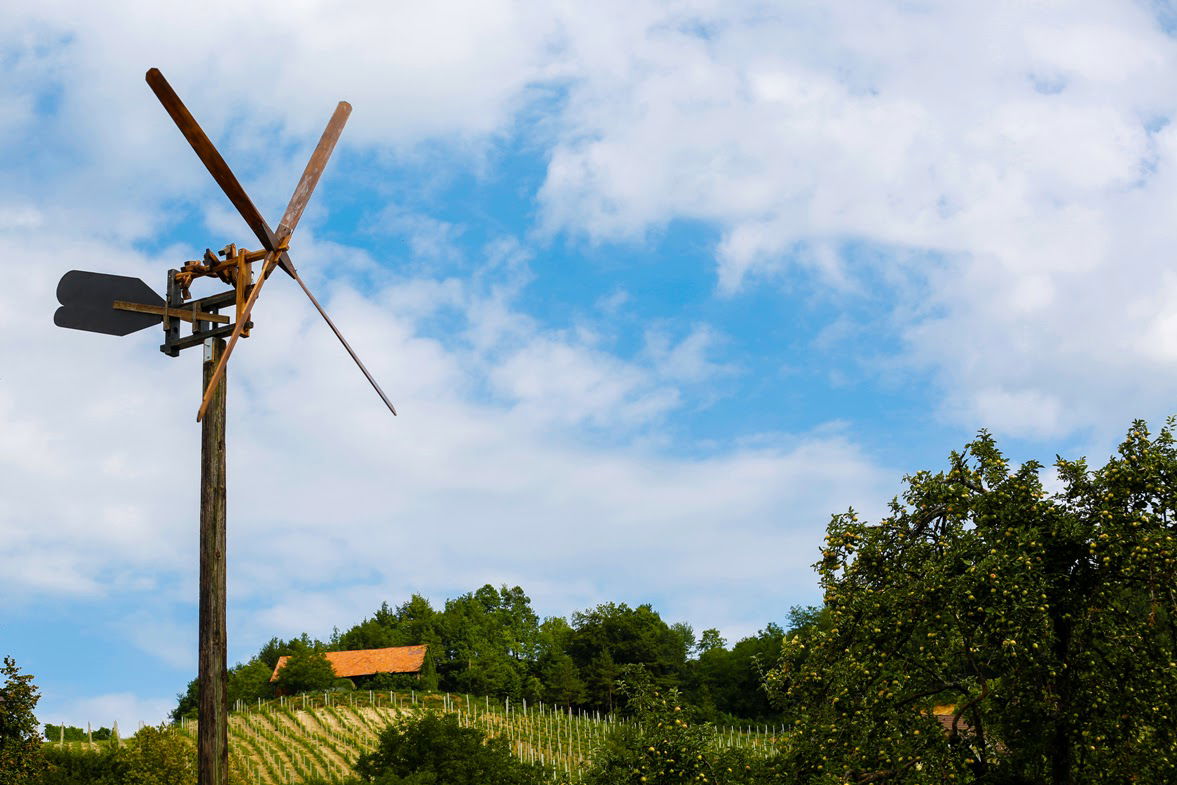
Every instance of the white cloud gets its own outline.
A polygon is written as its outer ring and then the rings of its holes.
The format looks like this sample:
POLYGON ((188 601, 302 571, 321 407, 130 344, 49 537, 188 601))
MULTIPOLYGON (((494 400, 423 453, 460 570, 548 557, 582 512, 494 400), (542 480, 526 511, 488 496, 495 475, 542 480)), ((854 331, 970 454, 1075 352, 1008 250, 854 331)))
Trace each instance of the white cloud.
MULTIPOLYGON (((1169 379, 1164 303, 1146 284, 1163 275, 1175 238, 1163 206, 1173 201, 1176 45, 1143 5, 1128 3, 928 5, 836 3, 782 8, 696 1, 538 5, 500 1, 410 8, 361 3, 346 6, 252 4, 251 47, 231 47, 210 59, 205 41, 220 39, 244 20, 240 5, 207 5, 194 12, 129 1, 118 7, 18 3, 0 40, 17 74, 0 99, 24 108, 10 114, 14 134, 38 125, 39 142, 15 166, 11 187, 53 198, 40 220, 120 240, 143 237, 176 218, 160 207, 182 194, 218 227, 234 220, 140 80, 146 63, 162 65, 269 216, 278 212, 332 102, 346 96, 358 107, 342 145, 381 161, 411 161, 444 180, 454 165, 483 172, 493 142, 521 131, 549 155, 546 179, 538 195, 542 227, 600 241, 641 240, 682 218, 716 228, 716 281, 728 295, 808 267, 835 293, 856 293, 866 264, 895 286, 896 333, 906 340, 904 360, 930 369, 944 392, 943 416, 971 428, 989 423, 994 390, 1008 403, 1056 398, 1062 407, 1050 437, 1132 414, 1155 416, 1168 406, 1162 397, 1103 369, 1134 364, 1152 378, 1169 379), (866 261, 845 248, 847 241, 889 250, 866 261), (542 106, 543 120, 523 126, 521 108, 542 106), (51 100, 56 112, 28 117, 37 100, 51 100), (102 212, 89 209, 95 192, 112 195, 102 212)), ((450 254, 455 227, 411 214, 410 239, 422 253, 450 254)), ((1000 417, 1014 433, 1040 416, 1029 411, 1000 417)))
POLYGON ((1175 86, 1177 45, 1140 4, 827 4, 767 9, 749 4, 626 4, 626 10, 568 23, 582 33, 568 37, 569 96, 540 198, 548 231, 566 231, 597 240, 637 240, 679 218, 703 221, 721 232, 716 251, 718 289, 728 295, 807 266, 833 291, 855 292, 866 275, 909 282, 896 288, 895 330, 907 341, 904 360, 930 369, 945 392, 941 414, 970 428, 988 425, 1019 435, 1054 438, 1090 426, 1119 428, 1135 414, 1156 416, 1171 406, 1159 392, 1177 380, 1166 353, 1168 301, 1154 293, 1177 240, 1166 210, 1173 200, 1175 86), (882 256, 834 250, 847 242, 888 249, 882 256), (1130 368, 1162 383, 1143 386, 1125 377, 1130 368))
POLYGON ((171 697, 146 697, 129 692, 114 692, 68 701, 45 700, 40 704, 36 715, 41 723, 63 724, 85 729, 88 722, 93 731, 103 727, 111 728, 117 722, 120 738, 129 738, 143 725, 157 725, 166 720, 169 712, 175 707, 175 699, 171 697))
POLYGON ((674 389, 653 387, 644 373, 604 354, 588 351, 558 339, 538 338, 512 353, 493 369, 489 380, 493 389, 512 403, 515 410, 525 412, 528 419, 569 423, 588 423, 599 425, 614 423, 644 423, 669 411, 678 404, 678 395, 674 389))
POLYGON ((978 390, 974 395, 976 413, 995 430, 1028 434, 1037 437, 1046 437, 1059 432, 1062 418, 1062 402, 1033 390, 1019 392, 998 388, 978 390))
POLYGON ((223 200, 143 81, 147 67, 159 66, 240 177, 264 214, 276 217, 336 101, 346 98, 355 106, 342 146, 379 160, 430 161, 423 140, 445 145, 444 161, 479 167, 491 142, 512 127, 516 111, 531 100, 531 87, 545 76, 554 21, 525 2, 498 1, 398 7, 372 2, 340 4, 255 2, 207 4, 185 8, 133 0, 102 6, 17 1, 8 4, 0 44, 8 75, 0 92, 1 139, 24 133, 23 156, 7 163, 16 173, 7 186, 52 199, 56 211, 96 235, 126 239, 150 235, 177 218, 164 205, 200 204, 209 197, 220 207, 223 200), (100 218, 89 208, 96 193, 108 195, 100 218), (249 46, 218 46, 211 55, 209 41, 248 40, 249 46))
MULTIPOLYGON (((59 331, 50 324, 56 275, 74 265, 155 279, 194 248, 153 249, 186 219, 237 237, 241 227, 141 80, 147 65, 162 66, 268 216, 277 215, 333 103, 345 97, 357 107, 340 152, 373 178, 405 162, 444 181, 457 170, 483 172, 496 142, 519 133, 549 161, 538 199, 540 231, 599 241, 643 241, 684 218, 716 229, 716 290, 732 298, 806 269, 836 302, 884 280, 905 354, 889 364, 930 370, 944 390, 941 416, 1042 439, 1167 411, 1177 376, 1169 255, 1177 239, 1167 211, 1177 195, 1176 48, 1140 6, 1124 3, 941 5, 834 3, 786 7, 704 2, 388 4, 238 3, 184 8, 129 1, 115 5, 10 3, 0 41, 9 77, 0 88, 0 139, 26 141, 0 178, 0 262, 10 269, 0 299, 0 544, 6 565, 0 588, 14 604, 31 594, 191 601, 194 575, 197 361, 154 356, 155 335, 118 339, 59 331), (544 118, 527 125, 522 108, 539 106, 544 118), (208 46, 248 34, 250 46, 208 46)), ((786 439, 769 434, 686 457, 663 448, 687 389, 732 372, 720 357, 723 325, 648 334, 646 352, 632 361, 613 355, 592 323, 554 332, 517 310, 531 250, 510 239, 487 248, 469 278, 393 277, 362 252, 317 238, 318 204, 299 232, 300 254, 314 286, 403 413, 393 421, 289 281, 273 283, 231 371, 231 576, 237 640, 256 641, 416 590, 438 597, 485 582, 519 582, 560 611, 624 593, 674 595, 666 614, 686 619, 732 585, 778 606, 812 590, 811 548, 834 500, 870 511, 890 486, 876 463, 845 435, 818 429, 786 439), (439 339, 423 325, 452 317, 453 330, 439 339)), ((461 227, 402 211, 399 226, 419 253, 452 256, 461 227)), ((178 662, 165 618, 133 643, 164 661, 178 662)), ((734 609, 702 626, 761 625, 734 609)), ((624 292, 601 303, 602 311, 626 307, 624 292)))
POLYGON ((427 215, 407 210, 396 205, 392 205, 382 210, 377 219, 376 231, 399 234, 405 237, 410 249, 410 257, 415 264, 459 261, 463 255, 458 242, 464 227, 448 222, 439 220, 427 215))
POLYGON ((684 384, 698 384, 736 371, 734 367, 713 358, 720 353, 719 346, 723 343, 723 339, 712 326, 700 324, 693 326, 689 333, 676 343, 665 330, 651 329, 646 332, 646 352, 660 375, 669 380, 684 384))
MULTIPOLYGON (((813 592, 809 565, 832 502, 868 508, 886 496, 889 476, 853 443, 834 433, 815 433, 682 457, 659 447, 666 418, 679 406, 679 379, 693 383, 713 372, 707 353, 714 338, 702 326, 648 363, 621 360, 565 332, 546 330, 516 311, 509 293, 482 289, 477 275, 463 282, 392 281, 364 295, 339 275, 318 294, 398 407, 401 417, 391 418, 295 286, 276 277, 255 313, 256 329, 235 353, 229 376, 229 579, 234 648, 240 657, 270 636, 354 620, 383 601, 419 590, 438 600, 485 582, 518 582, 535 594, 538 587, 566 587, 538 600, 546 613, 568 613, 558 602, 661 596, 667 614, 680 614, 723 587, 754 586, 766 605, 785 605, 813 592), (429 319, 437 302, 459 316, 459 328, 445 341, 421 336, 416 319, 429 319), (390 305, 418 304, 399 313, 390 305)), ((156 280, 166 261, 95 244, 10 231, 0 237, 0 255, 26 260, 30 272, 5 289, 5 312, 21 329, 0 331, 0 353, 9 358, 0 389, 0 428, 8 436, 0 453, 0 528, 7 560, 26 566, 0 575, 4 593, 18 603, 32 595, 84 596, 143 606, 137 614, 112 610, 111 626, 146 654, 179 667, 191 656, 180 613, 194 598, 199 365, 191 351, 175 361, 157 354, 155 330, 122 339, 61 330, 52 325, 53 283, 65 259, 102 259, 107 270, 156 280)), ((331 269, 339 247, 312 242, 299 260, 309 270, 331 269)), ((763 624, 737 611, 708 624, 763 624)))
MULTIPOLYGON (((149 656, 177 669, 190 669, 194 667, 197 644, 197 631, 186 619, 180 620, 173 615, 174 605, 156 602, 152 597, 158 593, 156 582, 159 576, 143 575, 141 583, 124 588, 126 595, 133 598, 135 609, 128 612, 113 625, 118 629, 121 638, 149 656)), ((110 597, 115 600, 125 598, 110 597)))

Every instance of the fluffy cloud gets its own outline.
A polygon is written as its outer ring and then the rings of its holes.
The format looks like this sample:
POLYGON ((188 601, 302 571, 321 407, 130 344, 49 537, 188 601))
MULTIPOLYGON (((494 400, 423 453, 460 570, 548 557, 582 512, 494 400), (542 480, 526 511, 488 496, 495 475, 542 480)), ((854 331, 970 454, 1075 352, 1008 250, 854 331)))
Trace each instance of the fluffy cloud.
MULTIPOLYGON (((358 107, 338 154, 389 230, 434 264, 395 277, 363 252, 316 236, 325 208, 315 204, 299 232, 299 257, 341 325, 403 413, 393 421, 294 287, 273 283, 230 373, 233 636, 245 649, 273 633, 313 631, 416 589, 436 598, 488 581, 522 583, 554 613, 608 598, 656 599, 669 616, 746 632, 814 588, 807 566, 832 499, 872 511, 891 479, 851 438, 824 429, 702 449, 670 450, 670 426, 707 382, 740 374, 723 361, 724 324, 649 324, 636 357, 615 355, 600 323, 553 330, 520 310, 532 252, 548 239, 641 243, 683 220, 713 229, 716 293, 732 299, 803 273, 845 312, 868 296, 892 304, 885 326, 902 350, 873 360, 890 375, 923 370, 938 380, 943 418, 1044 440, 1165 412, 1177 377, 1169 208, 1177 193, 1173 41, 1139 3, 937 4, 835 2, 776 8, 745 2, 478 3, 419 6, 258 2, 182 8, 150 3, 10 3, 1 35, 0 140, 11 153, 0 162, 0 258, 7 274, 0 302, 0 545, 6 565, 0 588, 14 606, 33 596, 120 598, 111 623, 162 662, 179 662, 175 608, 194 597, 197 360, 155 357, 155 335, 118 339, 62 332, 50 324, 56 275, 72 266, 147 278, 193 253, 185 238, 211 230, 239 233, 241 226, 141 82, 146 66, 162 66, 268 216, 277 215, 333 103, 345 97, 358 107), (486 173, 502 141, 522 142, 546 162, 533 233, 492 242, 473 258, 465 228, 403 204, 385 177, 405 166, 428 173, 424 193, 462 172, 486 173), (437 271, 461 256, 464 278, 437 271), (759 596, 734 608, 716 597, 759 596)), ((829 354, 866 331, 834 326, 819 337, 829 354)), ((603 323, 629 296, 621 289, 599 304, 603 323)))
MULTIPOLYGON (((238 167, 267 215, 278 212, 297 166, 343 86, 358 108, 343 145, 381 162, 442 160, 479 171, 495 141, 522 135, 547 152, 546 176, 537 197, 544 232, 637 243, 679 219, 714 227, 717 290, 730 296, 808 267, 837 295, 862 293, 865 276, 883 275, 897 311, 888 329, 902 341, 903 354, 887 361, 929 370, 941 389, 940 415, 970 428, 988 424, 1024 437, 1059 437, 1089 426, 1119 428, 1127 416, 1165 412, 1163 390, 1173 381, 1167 301, 1151 283, 1163 278, 1174 238, 1163 206, 1173 202, 1175 45, 1145 4, 1093 2, 1060 4, 826 4, 784 7, 686 0, 579 5, 491 2, 408 9, 377 4, 216 5, 189 11, 136 2, 86 9, 69 4, 16 4, 1 40, 15 75, 0 92, 7 136, 35 131, 40 142, 10 167, 15 188, 54 196, 51 220, 119 239, 138 238, 178 215, 159 206, 176 200, 202 212, 221 201, 198 168, 173 165, 188 153, 140 82, 145 62, 161 64, 238 167), (95 193, 118 194, 100 215, 84 207, 95 193), (1134 370, 1159 382, 1142 386, 1109 369, 1134 370), (247 45, 207 47, 248 29, 247 45)), ((455 226, 407 212, 413 246, 428 254, 449 254, 455 226)), ((585 379, 600 405, 615 404, 617 392, 585 379)), ((649 399, 642 406, 664 410, 670 399, 649 399)), ((424 167, 443 179, 452 166, 424 167)))
POLYGON ((101 727, 112 727, 117 723, 120 737, 126 739, 135 733, 143 724, 156 725, 166 720, 168 713, 175 707, 175 699, 168 697, 153 697, 147 698, 128 692, 114 692, 68 701, 55 700, 51 706, 41 706, 40 719, 45 723, 72 725, 84 728, 89 721, 93 731, 101 727))
POLYGON ((986 425, 1022 436, 1053 437, 1138 414, 1154 415, 1169 403, 1122 374, 1130 369, 1165 382, 1149 388, 1160 391, 1177 380, 1163 348, 1171 343, 1167 301, 1150 282, 1162 279, 1175 238, 1166 210, 1173 201, 1173 85, 1177 48, 1140 3, 952 5, 826 3, 769 10, 760 5, 637 4, 601 19, 581 17, 569 27, 595 31, 566 41, 573 79, 541 197, 548 228, 603 240, 634 239, 680 218, 699 220, 717 228, 717 286, 729 295, 805 266, 835 292, 862 289, 854 283, 883 275, 894 289, 879 294, 898 302, 892 329, 905 341, 905 361, 930 369, 945 391, 942 414, 969 427, 986 425), (862 245, 886 250, 880 254, 855 253, 862 245), (1131 412, 1107 402, 1130 401, 1131 412))
MULTIPOLYGON (((760 599, 706 623, 747 630, 813 590, 809 566, 832 501, 869 508, 884 498, 888 478, 852 441, 824 432, 683 458, 661 447, 663 422, 679 405, 678 380, 704 373, 707 333, 697 331, 645 364, 618 359, 571 333, 546 329, 514 310, 510 295, 471 280, 392 282, 363 293, 339 276, 322 284, 324 300, 402 414, 391 418, 294 285, 277 277, 254 316, 259 328, 237 350, 229 376, 230 578, 236 646, 244 653, 272 634, 329 633, 329 625, 354 619, 386 600, 419 590, 437 599, 488 581, 546 587, 540 610, 561 614, 607 596, 656 601, 673 617, 706 606, 710 595, 743 587, 760 599), (442 307, 451 309, 459 327, 445 340, 423 337, 419 322, 442 307)), ((111 622, 135 645, 166 662, 182 664, 184 639, 176 625, 194 595, 198 363, 192 351, 175 361, 155 353, 156 331, 121 339, 59 330, 50 321, 53 285, 65 259, 101 258, 111 271, 154 279, 167 260, 62 238, 46 244, 24 231, 0 235, 0 252, 27 260, 31 272, 7 289, 9 329, 0 333, 0 352, 10 359, 0 394, 5 443, 0 453, 0 540, 18 568, 0 577, 5 596, 117 598, 123 620, 111 622)), ((309 237, 301 262, 309 270, 330 269, 344 250, 309 237)))

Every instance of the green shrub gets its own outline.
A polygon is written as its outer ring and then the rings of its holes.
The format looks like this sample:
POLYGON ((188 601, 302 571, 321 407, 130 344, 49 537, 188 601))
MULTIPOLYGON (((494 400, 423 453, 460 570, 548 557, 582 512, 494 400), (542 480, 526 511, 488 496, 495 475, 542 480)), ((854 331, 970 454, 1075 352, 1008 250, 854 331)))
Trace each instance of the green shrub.
POLYGON ((717 742, 714 725, 695 722, 693 712, 683 707, 678 689, 660 690, 641 666, 626 666, 617 688, 633 721, 619 726, 593 754, 593 764, 584 781, 588 785, 667 785, 690 782, 720 785, 768 785, 782 781, 775 771, 775 758, 753 758, 743 749, 723 749, 717 742))
POLYGON ((104 743, 95 749, 63 747, 59 745, 44 745, 43 752, 48 768, 32 781, 38 785, 124 785, 129 770, 128 749, 104 743))
POLYGON ((440 715, 433 713, 423 713, 406 721, 390 726, 382 732, 377 749, 360 757, 355 766, 361 782, 383 785, 539 785, 546 782, 545 771, 539 767, 521 762, 512 755, 506 741, 500 738, 488 738, 478 729, 461 727, 455 715, 440 715))
POLYGON ((36 785, 194 785, 197 781, 196 747, 189 738, 172 726, 144 726, 125 745, 101 744, 97 748, 45 745, 43 749, 47 769, 30 782, 36 785))
POLYGON ((127 749, 128 769, 125 781, 126 785, 194 785, 197 781, 197 767, 196 750, 192 740, 172 726, 161 725, 160 727, 145 726, 136 733, 127 749))
POLYGON ((405 691, 422 689, 421 681, 416 674, 408 673, 379 673, 367 678, 360 684, 363 688, 375 690, 390 690, 405 691))

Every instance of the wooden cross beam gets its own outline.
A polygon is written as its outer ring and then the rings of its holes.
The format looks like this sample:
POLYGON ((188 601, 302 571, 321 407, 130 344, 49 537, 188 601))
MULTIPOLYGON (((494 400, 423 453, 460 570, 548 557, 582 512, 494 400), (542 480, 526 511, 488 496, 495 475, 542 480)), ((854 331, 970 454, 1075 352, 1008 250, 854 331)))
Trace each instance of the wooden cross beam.
POLYGON ((113 309, 158 315, 162 316, 166 319, 174 318, 193 323, 201 321, 227 324, 231 321, 228 316, 198 311, 172 308, 166 306, 158 306, 115 300, 113 304, 113 309))

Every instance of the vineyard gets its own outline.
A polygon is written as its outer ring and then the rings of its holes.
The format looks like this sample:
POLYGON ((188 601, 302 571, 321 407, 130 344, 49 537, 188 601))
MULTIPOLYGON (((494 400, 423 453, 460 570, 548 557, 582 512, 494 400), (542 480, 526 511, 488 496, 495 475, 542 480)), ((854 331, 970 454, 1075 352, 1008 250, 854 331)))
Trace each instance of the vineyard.
MULTIPOLYGON (((350 776, 357 756, 375 748, 379 732, 389 724, 420 711, 454 712, 462 726, 479 728, 488 735, 505 738, 515 756, 550 770, 553 781, 575 783, 581 779, 595 748, 616 725, 626 721, 615 716, 556 707, 441 693, 356 692, 306 694, 233 707, 229 717, 230 769, 246 781, 266 785, 296 785, 314 777, 334 781, 350 776)), ((717 745, 736 746, 771 754, 781 731, 779 726, 749 725, 718 729, 717 745)), ((188 720, 179 727, 195 741, 197 723, 188 720)), ((85 746, 84 742, 65 743, 70 746, 85 746)))

